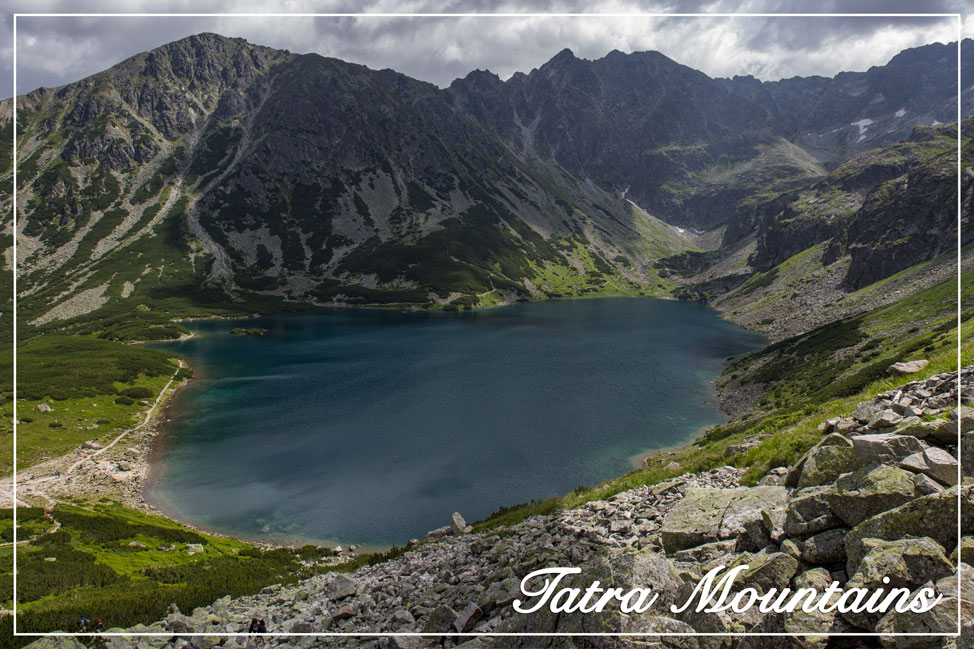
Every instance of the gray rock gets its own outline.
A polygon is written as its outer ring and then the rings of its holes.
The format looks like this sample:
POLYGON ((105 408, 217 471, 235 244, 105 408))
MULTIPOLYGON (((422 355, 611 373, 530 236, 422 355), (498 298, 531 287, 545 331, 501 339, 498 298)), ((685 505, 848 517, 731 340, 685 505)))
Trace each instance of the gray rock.
POLYGON ((197 554, 198 553, 203 553, 204 549, 202 544, 186 544, 185 547, 186 553, 189 555, 197 554))
POLYGON ((479 606, 473 602, 469 602, 457 617, 453 624, 453 628, 460 633, 465 633, 471 630, 483 616, 483 612, 479 606))
POLYGON ((829 496, 829 504, 833 512, 847 525, 852 527, 880 512, 895 508, 919 495, 913 474, 902 469, 883 464, 863 468, 841 477, 835 482, 835 491, 829 496))
POLYGON ((362 584, 356 579, 344 574, 336 574, 327 584, 325 590, 325 596, 332 601, 337 601, 358 594, 362 588, 362 584))
POLYGON ((353 618, 359 615, 360 609, 358 603, 352 603, 341 606, 334 614, 332 618, 337 621, 341 621, 353 618))
MULTIPOLYGON (((864 543, 866 539, 878 539, 891 541, 908 537, 930 537, 951 553, 957 542, 957 486, 941 492, 917 498, 891 510, 877 514, 854 527, 846 538, 847 572, 853 574, 866 550, 864 543)), ((962 504, 962 530, 974 529, 974 498, 968 485, 960 488, 962 504)))
POLYGON ((735 588, 740 589, 752 587, 764 594, 772 589, 781 589, 787 586, 796 573, 800 562, 795 558, 782 552, 752 554, 748 552, 744 552, 728 566, 728 569, 744 564, 748 565, 748 569, 741 573, 735 581, 735 588))
POLYGON ((749 488, 744 487, 732 489, 690 488, 682 499, 675 504, 665 516, 661 529, 663 548, 669 553, 723 539, 736 539, 746 534, 746 525, 751 522, 762 522, 762 509, 785 504, 788 498, 787 488, 774 486, 760 486, 749 488))
POLYGON ((463 517, 458 512, 454 512, 451 517, 451 521, 450 528, 453 533, 457 535, 463 534, 466 530, 467 524, 463 517))
POLYGON ((903 421, 903 416, 892 409, 886 409, 876 414, 868 423, 867 426, 870 429, 890 428, 903 421))
POLYGON ((834 487, 830 485, 804 489, 794 494, 787 507, 783 529, 786 536, 791 537, 799 537, 808 536, 823 531, 841 526, 841 520, 832 512, 829 501, 830 497, 834 491, 834 487))
POLYGON ((974 433, 968 432, 963 435, 960 446, 959 453, 961 468, 963 477, 968 478, 974 477, 974 433))
MULTIPOLYGON (((930 581, 934 581, 953 573, 953 567, 945 554, 942 546, 932 539, 924 537, 887 541, 876 539, 867 539, 864 543, 865 554, 847 583, 846 588, 862 588, 872 591, 879 589, 905 588, 911 591, 930 581)), ((883 614, 864 612, 842 612, 843 617, 850 623, 871 630, 883 614)))
POLYGON ((874 463, 895 463, 910 455, 927 447, 925 443, 911 435, 899 435, 892 433, 879 433, 875 434, 857 435, 851 438, 855 455, 864 465, 874 463))
POLYGON ((701 545, 676 552, 673 556, 674 560, 679 561, 692 562, 702 564, 710 562, 734 552, 736 545, 736 540, 730 539, 731 540, 718 541, 701 545))
POLYGON ((453 609, 446 605, 440 605, 433 610, 427 618, 423 628, 423 633, 447 633, 453 631, 453 622, 457 619, 457 615, 453 609))
POLYGON ((826 565, 844 562, 846 557, 845 548, 845 536, 849 530, 843 528, 839 528, 820 533, 805 540, 801 544, 801 558, 807 563, 813 565, 826 565))
POLYGON ((833 432, 845 435, 854 431, 860 427, 859 422, 852 418, 840 418, 833 427, 833 432))
POLYGON ((852 449, 845 445, 829 445, 814 448, 806 455, 796 485, 799 488, 833 483, 840 475, 854 470, 862 464, 852 449))
POLYGON ((903 361, 892 364, 888 369, 889 373, 902 375, 915 373, 920 371, 928 365, 929 361, 925 359, 919 360, 903 361))
POLYGON ((927 475, 943 484, 950 486, 957 484, 958 480, 958 461, 946 451, 937 447, 931 447, 915 453, 903 459, 900 464, 901 467, 910 471, 927 475))
MULTIPOLYGON (((961 434, 974 432, 974 408, 962 405, 951 411, 949 416, 950 422, 955 423, 960 420, 960 430, 961 434)), ((956 439, 957 428, 953 426, 954 439, 956 439)))
MULTIPOLYGON (((836 614, 834 610, 826 613, 816 609, 809 614, 799 607, 793 612, 786 612, 783 616, 783 623, 785 632, 794 634, 821 633, 825 634, 835 630, 836 614)), ((806 588, 811 588, 820 593, 826 590, 833 580, 829 572, 821 567, 803 572, 794 578, 794 585, 795 589, 806 588)), ((807 649, 824 647, 828 640, 827 636, 796 636, 791 639, 800 646, 807 649)), ((836 595, 828 601, 833 605, 840 595, 836 595)))
POLYGON ((868 423, 869 421, 885 408, 883 405, 875 401, 860 402, 852 414, 853 418, 864 424, 868 423))
POLYGON ((42 403, 37 405, 37 409, 41 412, 52 412, 53 410, 50 405, 45 403, 42 403))
POLYGON ((427 533, 427 538, 433 539, 442 538, 448 536, 453 533, 452 526, 446 526, 432 530, 427 533))

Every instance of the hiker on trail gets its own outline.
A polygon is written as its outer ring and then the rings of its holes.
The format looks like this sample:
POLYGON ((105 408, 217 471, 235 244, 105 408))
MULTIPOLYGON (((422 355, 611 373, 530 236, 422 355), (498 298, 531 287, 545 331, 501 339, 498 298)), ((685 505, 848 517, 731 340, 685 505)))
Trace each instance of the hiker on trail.
POLYGON ((89 621, 84 615, 82 615, 79 621, 80 631, 83 632, 87 631, 87 625, 89 621))
POLYGON ((100 632, 104 630, 104 625, 102 620, 98 619, 96 623, 95 631, 100 632))
POLYGON ((266 624, 264 619, 259 619, 258 621, 258 625, 257 632, 260 633, 267 633, 267 629, 266 624))

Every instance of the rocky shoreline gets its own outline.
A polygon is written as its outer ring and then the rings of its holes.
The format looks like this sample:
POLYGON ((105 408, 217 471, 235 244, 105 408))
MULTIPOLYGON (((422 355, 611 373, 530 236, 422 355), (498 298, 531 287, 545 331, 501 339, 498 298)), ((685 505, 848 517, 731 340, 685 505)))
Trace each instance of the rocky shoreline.
MULTIPOLYGON (((962 638, 882 636, 830 640, 824 635, 794 636, 785 643, 805 649, 833 646, 881 646, 892 649, 970 646, 974 639, 974 409, 957 406, 956 374, 943 374, 901 385, 859 405, 850 415, 821 422, 825 438, 791 467, 774 468, 754 487, 739 486, 740 469, 725 467, 635 489, 575 509, 529 518, 514 525, 473 533, 450 534, 417 545, 399 557, 346 574, 325 573, 291 586, 271 586, 255 596, 222 600, 187 613, 173 610, 163 621, 126 630, 135 633, 164 633, 165 637, 104 638, 106 648, 180 648, 190 641, 202 649, 252 647, 247 637, 200 636, 196 633, 240 633, 252 617, 265 618, 272 633, 426 633, 446 636, 329 637, 267 636, 265 647, 460 647, 474 649, 510 647, 634 647, 643 643, 636 638, 571 635, 582 633, 763 633, 804 634, 922 633, 955 631, 957 605, 965 612, 962 638), (821 588, 836 580, 844 589, 884 587, 883 576, 912 593, 928 587, 945 599, 928 613, 759 613, 669 613, 668 607, 656 606, 656 614, 628 615, 611 609, 601 613, 516 613, 510 604, 521 595, 520 580, 539 567, 580 566, 581 574, 565 580, 564 586, 583 588, 594 580, 622 589, 651 585, 665 604, 682 602, 711 567, 748 564, 734 588, 821 588), (537 633, 569 634, 549 637, 483 635, 537 633), (959 484, 959 459, 965 468, 959 484), (958 426, 965 442, 958 446, 958 426)), ((694 637, 646 639, 646 644, 714 649, 733 646, 766 647, 780 645, 780 639, 755 635, 747 638, 694 637)), ((974 366, 963 369, 962 402, 974 403, 974 366)))

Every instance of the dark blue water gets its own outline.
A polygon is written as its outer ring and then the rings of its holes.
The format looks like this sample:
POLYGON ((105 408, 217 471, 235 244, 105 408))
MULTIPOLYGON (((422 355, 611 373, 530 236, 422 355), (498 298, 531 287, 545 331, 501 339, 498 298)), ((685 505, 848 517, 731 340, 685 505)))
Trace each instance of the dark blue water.
POLYGON ((155 346, 181 354, 197 370, 199 378, 177 396, 152 493, 174 515, 199 525, 253 539, 334 541, 372 545, 400 544, 444 524, 455 510, 471 521, 485 517, 498 507, 566 493, 579 485, 591 485, 629 470, 633 455, 686 442, 704 427, 721 422, 712 384, 726 357, 759 347, 762 337, 729 323, 705 306, 664 300, 619 298, 537 303, 462 314, 343 310, 241 321, 207 321, 191 323, 199 338, 155 346), (227 335, 234 326, 266 328, 271 332, 261 337, 227 335))

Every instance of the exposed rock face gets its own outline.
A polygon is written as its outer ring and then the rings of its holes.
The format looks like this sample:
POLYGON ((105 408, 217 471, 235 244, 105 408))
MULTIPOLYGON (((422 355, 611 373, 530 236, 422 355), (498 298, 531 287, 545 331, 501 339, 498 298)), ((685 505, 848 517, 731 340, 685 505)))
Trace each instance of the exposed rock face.
MULTIPOLYGON (((901 468, 895 455, 878 455, 882 461, 863 463, 828 483, 799 487, 774 486, 740 487, 738 470, 728 467, 635 489, 571 510, 531 518, 506 528, 449 536, 417 546, 396 559, 358 569, 353 575, 328 574, 233 601, 227 597, 188 615, 174 613, 146 630, 164 630, 184 638, 203 632, 240 631, 253 616, 267 619, 272 628, 314 632, 541 633, 709 633, 950 632, 958 600, 966 612, 974 610, 974 569, 964 567, 962 582, 957 579, 957 561, 970 561, 974 544, 974 484, 953 485, 901 468), (748 566, 734 582, 733 591, 812 587, 821 592, 835 580, 846 589, 896 587, 916 591, 926 586, 946 597, 942 603, 924 615, 890 612, 797 612, 762 614, 754 607, 739 615, 671 611, 669 604, 683 604, 707 571, 717 566, 748 566), (551 612, 546 606, 531 614, 515 613, 513 603, 534 601, 521 592, 521 580, 540 567, 581 567, 581 573, 567 576, 560 585, 584 590, 596 579, 606 588, 651 588, 659 600, 647 614, 625 614, 611 605, 601 613, 551 612), (962 539, 958 547, 956 531, 958 493, 962 500, 962 539)), ((922 391, 952 407, 951 384, 945 375, 907 384, 859 407, 860 414, 882 409, 893 393, 916 394, 922 391)), ((538 637, 524 636, 445 640, 446 645, 471 648, 538 647, 538 637)), ((631 637, 560 637, 542 646, 573 647, 636 647, 631 637)), ((442 638, 370 640, 331 638, 335 646, 402 647, 441 646, 442 638)), ((797 465, 799 481, 804 471, 819 472, 818 464, 810 461, 825 448, 852 449, 847 436, 832 432, 797 465)), ((700 637, 660 639, 666 646, 764 646, 758 636, 719 643, 700 637)), ((884 638, 884 646, 953 647, 941 637, 903 643, 884 638)), ((307 647, 307 640, 268 637, 270 647, 307 647)), ((861 422, 846 434, 853 437, 885 436, 861 422)), ((807 636, 796 643, 803 648, 824 647, 824 636, 807 636)), ((952 455, 954 447, 933 440, 928 447, 952 455)), ((957 418, 966 432, 971 423, 964 410, 957 418)), ((136 647, 172 645, 142 639, 136 647)), ((109 648, 133 646, 107 638, 109 648)), ((243 647, 232 639, 224 639, 222 647, 243 647)), ((964 369, 965 382, 973 379, 971 368, 964 369)))

